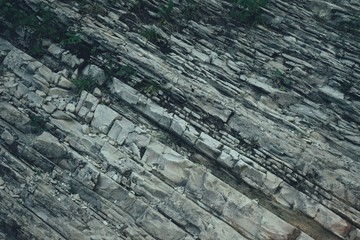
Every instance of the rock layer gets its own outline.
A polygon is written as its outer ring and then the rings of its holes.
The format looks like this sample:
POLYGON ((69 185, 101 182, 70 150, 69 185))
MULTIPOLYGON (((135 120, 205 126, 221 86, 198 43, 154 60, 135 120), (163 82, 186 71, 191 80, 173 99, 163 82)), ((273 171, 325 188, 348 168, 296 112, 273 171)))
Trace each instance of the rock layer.
POLYGON ((1 77, 0 82, 0 196, 0 236, 7 239, 299 239, 360 239, 360 128, 359 78, 360 74, 360 34, 356 16, 360 5, 354 1, 325 2, 321 1, 272 1, 262 10, 263 21, 250 26, 238 23, 227 15, 232 5, 225 1, 196 1, 191 17, 186 19, 182 13, 192 4, 176 2, 169 18, 160 19, 155 11, 166 3, 143 1, 139 6, 130 1, 109 1, 74 4, 68 1, 24 0, 18 4, 36 11, 41 5, 54 13, 59 24, 76 28, 84 46, 94 46, 86 53, 67 50, 59 43, 42 40, 48 51, 36 59, 28 54, 23 41, 5 32, 0 40, 1 77), (73 80, 83 75, 96 80, 97 89, 76 92, 73 80), (143 37, 143 28, 153 28, 157 32, 156 42, 143 37), (128 77, 128 69, 136 69, 136 73, 128 77))

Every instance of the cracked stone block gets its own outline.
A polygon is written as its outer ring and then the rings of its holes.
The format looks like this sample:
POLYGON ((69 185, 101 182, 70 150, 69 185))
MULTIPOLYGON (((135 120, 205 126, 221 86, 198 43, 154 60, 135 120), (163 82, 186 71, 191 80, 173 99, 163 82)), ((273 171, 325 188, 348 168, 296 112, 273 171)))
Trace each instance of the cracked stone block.
POLYGON ((121 153, 121 151, 107 142, 105 142, 105 143, 102 147, 99 154, 104 161, 108 161, 112 163, 113 164, 117 165, 116 162, 123 158, 127 157, 126 156, 125 154, 121 153))
POLYGON ((48 103, 42 105, 42 107, 47 113, 51 114, 56 110, 56 106, 50 102, 46 102, 48 103))
POLYGON ((129 133, 134 131, 135 130, 135 126, 132 122, 125 118, 120 119, 122 120, 116 120, 113 125, 108 134, 108 136, 121 145, 122 145, 128 136, 129 133))
POLYGON ((51 44, 48 49, 49 53, 52 54, 55 58, 60 59, 61 55, 65 50, 61 48, 57 45, 55 44, 51 44))
POLYGON ((317 211, 316 213, 315 220, 317 221, 323 226, 327 229, 331 229, 331 231, 335 234, 340 237, 346 237, 351 229, 351 225, 346 221, 331 211, 321 206, 317 211))
POLYGON ((31 84, 37 89, 42 91, 46 93, 49 93, 49 85, 46 81, 46 80, 39 76, 38 75, 34 75, 32 78, 32 80, 31 84))
MULTIPOLYGON (((24 78, 28 77, 29 73, 25 66, 28 65, 24 63, 38 62, 32 58, 32 57, 27 54, 16 48, 13 48, 7 55, 3 61, 3 65, 7 66, 8 68, 12 69, 12 71, 21 77, 24 78)), ((33 76, 33 73, 29 74, 33 76)))
POLYGON ((280 187, 280 192, 274 195, 278 202, 286 206, 287 205, 295 210, 299 210, 312 218, 325 228, 329 230, 338 236, 342 238, 346 236, 349 232, 352 226, 346 221, 337 215, 336 214, 302 193, 297 191, 291 187, 284 183, 282 183, 280 187))
POLYGON ((19 99, 23 96, 29 92, 29 88, 24 85, 23 83, 19 83, 17 87, 17 89, 14 94, 15 97, 19 99))
POLYGON ((239 160, 234 166, 234 172, 242 176, 247 183, 256 188, 258 188, 262 186, 266 177, 266 174, 265 174, 242 160, 239 160))
POLYGON ((274 193, 278 188, 279 186, 283 181, 282 179, 268 171, 266 172, 266 176, 264 180, 262 188, 263 188, 264 193, 270 195, 274 193))
POLYGON ((13 106, 6 102, 0 102, 0 118, 11 124, 14 124, 15 127, 20 130, 24 132, 28 132, 31 130, 31 126, 27 123, 30 123, 30 118, 21 112, 13 106))
POLYGON ((57 86, 58 86, 65 89, 71 90, 76 89, 76 86, 70 81, 62 76, 61 75, 57 84, 57 86))
MULTIPOLYGON (((147 99, 147 101, 145 104, 145 105, 138 103, 136 106, 137 109, 142 112, 154 121, 158 123, 160 123, 161 119, 165 117, 167 113, 165 108, 161 107, 161 106, 154 102, 150 99, 147 99)), ((169 122, 167 129, 170 125, 170 120, 169 122)))
POLYGON ((262 213, 259 208, 258 203, 254 200, 252 200, 239 193, 229 193, 227 201, 224 207, 222 215, 226 221, 232 221, 233 225, 238 229, 242 230, 244 235, 248 237, 249 239, 253 239, 257 234, 259 230, 259 225, 261 221, 262 217, 262 213))
POLYGON ((72 95, 72 92, 68 90, 62 88, 54 87, 55 88, 50 88, 49 91, 49 95, 52 96, 57 95, 55 96, 67 97, 72 95))
POLYGON ((129 133, 125 141, 125 144, 134 143, 140 148, 143 148, 147 146, 150 142, 151 136, 138 127, 137 128, 136 126, 135 131, 129 133))
POLYGON ((73 68, 76 66, 80 65, 85 60, 81 59, 80 59, 70 53, 71 52, 66 51, 61 54, 61 61, 66 64, 73 68))
POLYGON ((98 181, 99 175, 100 174, 98 170, 93 166, 90 164, 86 164, 85 166, 76 170, 76 177, 79 181, 90 189, 93 190, 98 181))
POLYGON ((90 125, 98 129, 105 134, 107 134, 115 120, 121 119, 121 117, 117 112, 106 106, 101 104, 99 104, 95 110, 93 119, 90 125))
POLYGON ((199 136, 199 132, 192 126, 189 124, 187 125, 186 126, 185 131, 184 131, 182 136, 184 137, 185 141, 187 141, 189 144, 194 145, 199 136))
POLYGON ((175 151, 156 141, 151 141, 147 147, 143 157, 142 156, 142 161, 165 177, 171 181, 175 184, 181 186, 185 184, 188 178, 190 170, 194 165, 189 161, 175 151))
POLYGON ((231 155, 224 152, 221 152, 221 153, 217 159, 218 162, 224 166, 228 168, 232 168, 235 163, 237 160, 232 157, 231 155))
POLYGON ((69 121, 73 121, 73 118, 69 115, 62 111, 58 110, 54 112, 54 114, 53 112, 51 116, 56 119, 64 120, 69 121))
POLYGON ((159 121, 158 124, 166 129, 169 129, 173 119, 173 115, 168 113, 168 112, 165 111, 163 114, 163 115, 159 121))
POLYGON ((52 159, 57 159, 63 157, 64 157, 67 152, 65 147, 59 143, 58 139, 49 133, 45 131, 39 136, 37 137, 36 138, 34 142, 34 148, 44 155, 44 156, 49 158, 52 159))
POLYGON ((176 225, 159 213, 152 209, 148 208, 141 217, 140 217, 135 221, 141 226, 148 232, 159 239, 176 240, 184 238, 187 234, 182 229, 177 227, 176 225))
POLYGON ((77 113, 79 117, 84 118, 90 111, 90 109, 89 109, 84 106, 82 106, 78 112, 79 113, 77 113))
POLYGON ((76 106, 76 112, 79 112, 80 108, 81 108, 87 96, 88 92, 84 90, 83 90, 80 95, 79 101, 78 102, 76 106))
POLYGON ((225 224, 218 218, 206 211, 201 208, 194 202, 188 199, 178 192, 174 191, 170 199, 166 202, 160 205, 161 212, 164 212, 178 223, 184 226, 188 232, 196 236, 200 239, 207 239, 218 240, 229 239, 243 240, 247 239, 238 232, 233 228, 227 224, 225 224))
POLYGON ((52 83, 53 74, 54 74, 51 69, 50 69, 44 65, 41 65, 37 70, 36 75, 37 75, 43 79, 44 79, 46 83, 43 84, 46 84, 48 86, 51 81, 52 83))
POLYGON ((96 82, 100 85, 101 85, 106 81, 106 77, 104 71, 99 67, 95 65, 91 64, 84 67, 82 74, 88 76, 96 80, 96 82))
POLYGON ((290 235, 295 237, 293 238, 299 239, 297 238, 301 233, 301 231, 283 220, 278 217, 272 213, 263 209, 262 210, 262 216, 261 220, 259 224, 260 228, 259 231, 256 236, 258 236, 260 240, 261 239, 288 239, 290 235))
POLYGON ((33 104, 33 105, 37 107, 41 107, 41 106, 43 103, 44 99, 34 92, 30 92, 27 94, 27 98, 29 102, 33 104))
POLYGON ((188 123, 184 120, 176 115, 174 115, 174 117, 170 126, 170 130, 174 132, 179 136, 182 136, 185 130, 188 123))
POLYGON ((196 142, 195 146, 201 151, 207 155, 211 157, 216 159, 221 153, 220 149, 222 148, 223 144, 218 141, 217 140, 202 132, 200 135, 200 136, 196 142))
POLYGON ((122 82, 119 79, 113 78, 113 82, 111 86, 110 87, 111 92, 116 94, 122 99, 126 102, 130 104, 137 104, 141 95, 133 88, 122 82))
POLYGON ((91 111, 95 111, 96 108, 99 102, 99 99, 95 97, 95 96, 90 93, 88 93, 83 103, 83 106, 91 110, 91 111))
POLYGON ((14 140, 15 140, 11 133, 9 131, 5 130, 0 136, 5 142, 5 143, 9 145, 13 144, 14 140))

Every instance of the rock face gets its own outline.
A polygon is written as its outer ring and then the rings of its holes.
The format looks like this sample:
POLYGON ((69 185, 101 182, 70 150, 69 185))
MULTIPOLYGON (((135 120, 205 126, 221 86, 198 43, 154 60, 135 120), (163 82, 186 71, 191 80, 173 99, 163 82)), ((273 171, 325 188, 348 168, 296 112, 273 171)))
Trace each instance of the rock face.
POLYGON ((1 17, 0 56, 0 214, 0 239, 162 239, 166 240, 215 239, 271 239, 282 240, 335 239, 360 240, 360 27, 359 20, 360 4, 356 1, 272 1, 261 10, 262 20, 251 24, 241 23, 230 14, 234 4, 224 1, 104 1, 93 3, 82 1, 74 4, 70 1, 25 0, 7 4, 34 13, 44 20, 40 7, 53 14, 53 21, 65 29, 76 29, 76 33, 66 32, 62 41, 47 35, 38 41, 44 50, 40 55, 28 46, 26 34, 28 28, 1 17), (75 83, 72 79, 92 80, 95 85, 89 87, 86 82, 75 83))

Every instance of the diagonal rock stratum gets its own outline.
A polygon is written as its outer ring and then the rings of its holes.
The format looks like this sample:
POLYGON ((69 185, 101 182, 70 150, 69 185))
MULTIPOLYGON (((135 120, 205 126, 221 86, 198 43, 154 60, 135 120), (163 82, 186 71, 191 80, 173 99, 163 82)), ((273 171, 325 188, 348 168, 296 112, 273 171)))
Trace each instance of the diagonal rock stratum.
POLYGON ((50 14, 55 25, 67 29, 62 41, 39 33, 40 53, 29 42, 38 31, 23 25, 16 26, 12 19, 1 17, 0 59, 2 63, 0 83, 0 237, 6 239, 309 239, 360 239, 360 104, 359 100, 360 54, 360 30, 357 16, 360 6, 356 1, 272 1, 261 10, 262 20, 250 26, 232 19, 228 14, 233 5, 228 1, 174 2, 174 6, 163 20, 156 11, 169 2, 135 1, 67 1, 25 0, 9 4, 29 14, 34 13, 41 20, 43 8, 50 14), (89 80, 93 86, 80 85, 89 80))

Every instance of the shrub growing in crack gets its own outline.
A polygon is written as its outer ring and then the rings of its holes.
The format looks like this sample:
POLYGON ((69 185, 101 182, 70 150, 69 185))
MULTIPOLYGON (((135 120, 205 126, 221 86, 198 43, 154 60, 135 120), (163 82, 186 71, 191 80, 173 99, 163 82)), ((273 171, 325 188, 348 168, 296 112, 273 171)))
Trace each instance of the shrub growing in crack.
POLYGON ((166 5, 162 5, 160 6, 158 14, 161 18, 160 24, 161 24, 165 21, 168 21, 170 19, 170 15, 174 7, 174 3, 173 0, 169 0, 167 4, 166 5))
POLYGON ((273 75, 274 75, 273 80, 276 85, 277 86, 278 86, 281 91, 286 91, 286 89, 291 87, 292 85, 292 81, 290 79, 286 78, 285 79, 285 75, 281 70, 277 69, 276 69, 273 75))
POLYGON ((80 77, 73 79, 72 82, 76 87, 77 88, 77 92, 80 92, 84 90, 88 91, 92 91, 97 85, 96 79, 93 78, 88 76, 80 76, 80 77))
POLYGON ((144 81, 139 85, 143 85, 141 86, 140 87, 140 92, 141 92, 146 95, 151 96, 156 95, 162 88, 159 83, 158 83, 153 80, 152 80, 144 82, 144 81))
POLYGON ((231 9, 230 14, 231 17, 243 23, 253 23, 259 20, 259 16, 261 8, 268 4, 268 0, 232 0, 234 8, 231 9))
POLYGON ((145 47, 149 41, 150 42, 159 47, 161 52, 165 53, 165 54, 170 52, 171 51, 171 47, 168 41, 162 37, 161 36, 154 27, 149 27, 151 28, 147 28, 140 33, 142 36, 146 38, 146 40, 145 47))
POLYGON ((130 77, 136 74, 136 69, 129 65, 121 65, 114 60, 110 55, 105 55, 104 59, 104 63, 105 67, 104 70, 108 80, 112 77, 114 77, 118 78, 123 81, 126 82, 130 80, 130 77))
POLYGON ((149 27, 151 28, 147 28, 141 32, 141 35, 146 38, 147 42, 146 40, 145 46, 149 42, 156 44, 158 40, 159 36, 159 35, 154 27, 149 27))

